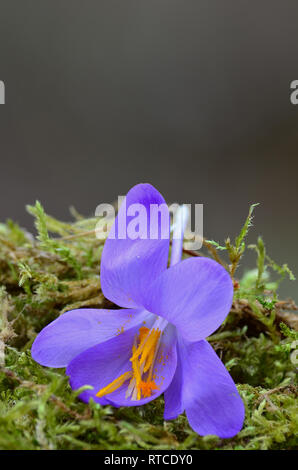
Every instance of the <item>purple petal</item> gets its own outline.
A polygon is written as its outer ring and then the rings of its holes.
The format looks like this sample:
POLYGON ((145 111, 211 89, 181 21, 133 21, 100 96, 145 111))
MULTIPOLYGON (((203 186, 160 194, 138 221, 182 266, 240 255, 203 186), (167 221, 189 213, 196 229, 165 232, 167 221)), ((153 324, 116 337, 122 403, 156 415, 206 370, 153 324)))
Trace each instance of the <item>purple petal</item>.
POLYGON ((183 366, 183 403, 190 426, 199 434, 204 436, 210 434, 216 435, 222 438, 230 438, 237 434, 241 429, 243 424, 245 412, 243 403, 235 385, 229 373, 212 348, 207 341, 203 340, 196 343, 191 343, 181 342, 179 345, 179 352, 183 366))
POLYGON ((176 419, 184 410, 182 396, 182 390, 183 382, 182 369, 181 358, 179 354, 177 354, 177 365, 176 369, 175 374, 171 383, 165 392, 164 397, 165 402, 164 417, 165 420, 169 420, 176 419))
POLYGON ((220 264, 208 258, 195 258, 185 260, 171 267, 161 274, 148 288, 143 297, 143 304, 146 309, 163 317, 176 326, 178 330, 184 338, 190 341, 196 341, 205 338, 214 332, 221 324, 230 311, 233 297, 233 285, 229 274, 220 264))
POLYGON ((112 230, 104 246, 101 263, 101 285, 104 296, 121 307, 135 308, 141 305, 141 294, 148 286, 167 266, 169 247, 169 230, 160 231, 160 218, 150 217, 150 206, 163 204, 164 220, 169 221, 169 212, 163 197, 151 184, 139 184, 131 189, 126 196, 126 206, 122 204, 112 230), (135 220, 135 216, 127 215, 127 211, 131 208, 133 204, 142 204, 147 224, 143 227, 140 223, 140 238, 132 239, 128 237, 127 232, 130 223, 135 220), (124 227, 122 220, 126 221, 126 231, 124 230, 125 239, 122 239, 121 231, 124 227), (150 229, 155 232, 156 239, 150 239, 150 229), (114 229, 116 238, 111 237, 114 229))
POLYGON ((134 340, 134 335, 138 333, 138 327, 127 331, 120 335, 94 347, 82 353, 71 361, 67 369, 66 374, 70 376, 70 385, 74 390, 86 385, 91 385, 94 389, 85 391, 79 396, 82 400, 88 403, 91 398, 96 402, 103 404, 110 404, 117 407, 122 406, 138 406, 146 403, 154 399, 162 393, 167 388, 173 377, 176 366, 176 339, 172 327, 165 332, 162 350, 163 356, 167 358, 165 363, 157 358, 156 373, 155 383, 161 388, 159 390, 153 391, 152 396, 135 401, 125 397, 129 380, 117 391, 100 398, 96 397, 96 393, 102 388, 106 386, 124 373, 132 370, 131 360, 132 348, 134 340))
POLYGON ((71 360, 83 351, 116 335, 123 329, 131 328, 145 320, 149 316, 153 316, 144 310, 124 309, 114 310, 92 309, 77 309, 65 313, 47 326, 39 333, 34 342, 31 349, 31 353, 34 360, 42 365, 50 367, 66 367, 71 360))
POLYGON ((93 386, 93 390, 86 390, 79 395, 79 398, 85 402, 88 403, 91 398, 96 402, 102 404, 109 404, 105 397, 97 398, 96 393, 102 388, 113 381, 119 376, 131 369, 129 362, 131 355, 131 350, 135 334, 137 333, 139 327, 135 327, 105 342, 92 347, 86 350, 74 358, 69 364, 66 370, 66 374, 70 377, 70 384, 72 389, 76 390, 85 385, 93 386))

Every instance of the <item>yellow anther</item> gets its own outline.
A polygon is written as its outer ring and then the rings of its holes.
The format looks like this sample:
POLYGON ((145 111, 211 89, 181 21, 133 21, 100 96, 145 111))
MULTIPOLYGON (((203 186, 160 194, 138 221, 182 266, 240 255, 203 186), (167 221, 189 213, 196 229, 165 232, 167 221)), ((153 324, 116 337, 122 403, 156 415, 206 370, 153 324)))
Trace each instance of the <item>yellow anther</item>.
MULTIPOLYGON (((140 365, 137 359, 138 358, 131 360, 132 361, 133 375, 136 379, 137 382, 141 380, 141 376, 140 365)), ((135 346, 133 346, 133 355, 135 351, 136 350, 135 346)))
POLYGON ((148 370, 155 356, 155 353, 158 342, 161 332, 157 329, 158 330, 153 329, 150 333, 147 340, 142 352, 140 363, 142 364, 146 361, 150 365, 146 364, 148 370))
MULTIPOLYGON (((133 345, 131 359, 133 371, 133 377, 135 380, 134 390, 131 392, 133 400, 137 399, 138 401, 142 397, 150 397, 153 390, 158 390, 157 386, 152 378, 153 365, 156 357, 161 331, 158 329, 149 330, 146 326, 139 329, 139 343, 137 348, 133 345), (145 381, 142 377, 145 373, 147 377, 145 381), (148 370, 150 374, 147 374, 148 370)), ((130 386, 128 390, 132 390, 130 386)))
POLYGON ((139 342, 138 347, 133 350, 133 354, 130 360, 132 361, 138 358, 138 357, 142 352, 145 346, 150 335, 150 331, 149 328, 145 327, 141 327, 139 331, 139 342))
POLYGON ((98 398, 113 392, 122 386, 127 380, 131 379, 127 388, 126 397, 127 399, 130 395, 132 400, 139 400, 143 397, 146 398, 151 396, 153 390, 159 390, 154 380, 153 369, 159 347, 161 332, 158 328, 150 329, 144 326, 139 329, 139 335, 135 337, 134 343, 132 347, 132 356, 130 359, 132 366, 132 370, 123 374, 108 385, 100 390, 96 395, 98 398))
POLYGON ((97 397, 101 397, 105 395, 109 394, 115 391, 122 386, 124 382, 131 378, 133 374, 132 373, 131 371, 127 372, 126 372, 120 376, 108 385, 105 387, 99 390, 99 391, 96 395, 97 397))

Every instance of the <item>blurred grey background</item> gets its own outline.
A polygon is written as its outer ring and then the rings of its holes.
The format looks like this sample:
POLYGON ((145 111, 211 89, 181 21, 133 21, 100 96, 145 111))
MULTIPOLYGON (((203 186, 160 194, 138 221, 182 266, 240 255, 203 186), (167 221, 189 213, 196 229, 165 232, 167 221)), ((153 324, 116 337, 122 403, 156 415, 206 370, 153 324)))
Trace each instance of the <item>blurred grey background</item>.
MULTIPOLYGON (((298 239, 297 194, 298 107, 290 103, 290 82, 298 77, 298 1, 162 0, 43 0, 0 0, 0 78, 6 84, 6 104, 0 107, 0 219, 12 218, 31 230, 33 221, 25 211, 25 204, 40 200, 49 214, 65 219, 69 218, 69 206, 74 205, 81 213, 93 215, 98 203, 112 201, 138 182, 152 182, 169 202, 204 203, 204 230, 207 237, 222 241, 224 237, 236 235, 246 215, 250 202, 260 202, 249 241, 253 243, 258 234, 263 234, 269 253, 280 263, 287 262, 298 275, 297 243, 298 239)), ((296 283, 284 282, 282 293, 298 299, 296 283)), ((245 263, 248 267, 254 263, 252 258, 245 263)))

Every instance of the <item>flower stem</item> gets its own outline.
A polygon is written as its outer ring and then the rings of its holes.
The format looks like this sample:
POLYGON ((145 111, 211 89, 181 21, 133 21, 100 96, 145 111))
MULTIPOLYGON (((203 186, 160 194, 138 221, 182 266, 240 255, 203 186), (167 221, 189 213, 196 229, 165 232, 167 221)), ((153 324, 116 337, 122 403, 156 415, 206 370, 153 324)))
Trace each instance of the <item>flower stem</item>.
POLYGON ((174 225, 173 236, 171 256, 170 266, 179 263, 181 260, 183 245, 184 232, 186 227, 189 216, 189 208, 185 205, 181 205, 178 210, 174 216, 174 225))

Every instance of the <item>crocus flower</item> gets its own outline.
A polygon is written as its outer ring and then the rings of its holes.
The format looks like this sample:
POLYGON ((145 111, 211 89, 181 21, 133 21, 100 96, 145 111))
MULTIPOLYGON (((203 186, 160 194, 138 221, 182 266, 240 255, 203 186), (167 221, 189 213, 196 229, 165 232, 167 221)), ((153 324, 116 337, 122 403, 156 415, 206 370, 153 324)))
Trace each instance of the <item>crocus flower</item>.
POLYGON ((229 312, 233 296, 233 286, 230 276, 222 266, 211 259, 202 257, 191 258, 181 261, 182 238, 173 240, 171 259, 171 266, 167 268, 169 252, 169 236, 165 237, 160 234, 154 238, 148 236, 151 221, 150 205, 165 205, 164 197, 150 184, 141 184, 131 188, 126 197, 126 206, 122 205, 114 223, 114 236, 109 235, 103 249, 100 275, 102 291, 105 297, 121 308, 112 310, 102 309, 78 309, 67 312, 51 323, 40 332, 32 346, 32 358, 42 365, 55 368, 66 367, 66 373, 70 378, 70 385, 75 390, 85 385, 93 387, 80 393, 80 398, 88 403, 91 398, 100 405, 127 406, 137 406, 145 404, 164 393, 165 402, 164 419, 173 419, 185 411, 191 427, 200 435, 212 434, 224 438, 232 437, 241 430, 244 418, 244 407, 235 385, 227 370, 205 338, 212 334, 221 324, 229 312), (128 209, 135 204, 141 204, 146 210, 148 225, 136 240, 120 236, 120 220, 126 220, 127 226, 133 218, 128 209))

